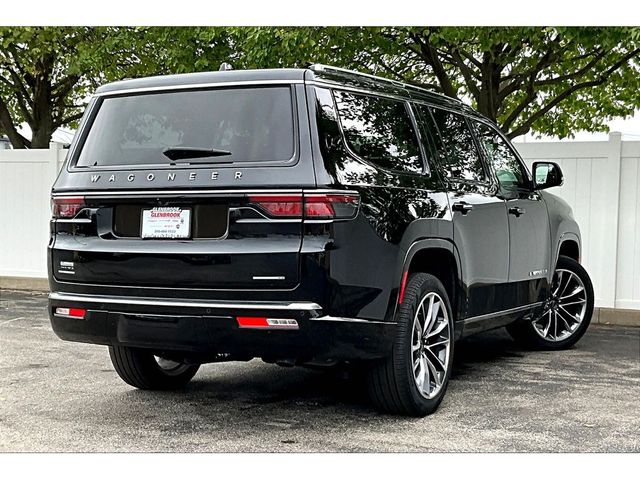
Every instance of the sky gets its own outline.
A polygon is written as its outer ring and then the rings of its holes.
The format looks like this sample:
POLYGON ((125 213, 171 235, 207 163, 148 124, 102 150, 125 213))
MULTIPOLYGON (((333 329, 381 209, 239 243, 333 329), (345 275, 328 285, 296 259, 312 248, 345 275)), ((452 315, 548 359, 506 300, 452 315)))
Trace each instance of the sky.
MULTIPOLYGON (((622 133, 622 140, 633 141, 640 141, 640 110, 637 110, 633 117, 625 119, 621 118, 615 119, 607 123, 611 132, 616 131, 622 133)), ((574 139, 565 139, 562 141, 606 141, 608 138, 608 133, 576 132, 574 139)), ((543 137, 539 139, 535 135, 529 134, 514 139, 516 143, 523 142, 540 142, 559 141, 559 138, 549 137, 543 137)))

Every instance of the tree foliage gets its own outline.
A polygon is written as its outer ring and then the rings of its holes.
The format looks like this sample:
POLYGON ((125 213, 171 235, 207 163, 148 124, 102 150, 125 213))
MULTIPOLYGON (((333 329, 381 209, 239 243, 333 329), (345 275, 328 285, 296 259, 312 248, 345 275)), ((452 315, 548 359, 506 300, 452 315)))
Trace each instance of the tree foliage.
POLYGON ((46 148, 54 131, 61 126, 75 126, 91 92, 102 83, 125 78, 170 73, 179 73, 211 68, 230 56, 228 36, 223 30, 211 29, 108 27, 0 27, 0 131, 4 131, 15 148, 46 148), (28 124, 32 132, 31 139, 25 138, 17 129, 23 122, 28 124))
POLYGON ((482 113, 498 123, 511 138, 533 131, 542 134, 566 137, 579 130, 606 131, 606 120, 631 115, 640 105, 640 29, 616 27, 593 28, 487 27, 398 27, 364 28, 352 27, 312 28, 255 28, 235 32, 243 46, 245 64, 256 67, 295 65, 317 62, 327 63, 369 72, 433 89, 451 97, 467 100, 482 113))
POLYGON ((46 147, 53 132, 60 126, 75 126, 90 92, 99 84, 128 77, 210 70, 216 70, 223 60, 239 68, 293 67, 318 62, 360 70, 419 85, 468 102, 501 126, 512 138, 530 132, 566 137, 579 130, 606 131, 606 120, 632 114, 640 105, 640 28, 442 27, 290 27, 194 27, 0 27, 0 130, 7 134, 15 147, 46 147), (28 123, 33 133, 30 140, 19 134, 17 127, 24 122, 28 123))

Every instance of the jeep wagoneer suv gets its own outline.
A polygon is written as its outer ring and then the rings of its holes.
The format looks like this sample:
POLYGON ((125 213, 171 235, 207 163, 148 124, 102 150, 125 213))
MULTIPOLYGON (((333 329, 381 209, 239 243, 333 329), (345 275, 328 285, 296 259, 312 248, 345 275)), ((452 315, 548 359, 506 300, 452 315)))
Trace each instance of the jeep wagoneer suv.
POLYGON ((184 386, 203 363, 257 359, 288 365, 355 365, 366 371, 372 400, 381 410, 419 416, 435 411, 444 396, 451 372, 455 341, 462 336, 505 325, 515 339, 535 348, 560 349, 574 345, 587 329, 593 311, 593 288, 580 263, 581 236, 568 204, 543 190, 563 183, 560 168, 554 163, 534 163, 532 176, 513 147, 494 124, 460 102, 405 84, 316 64, 310 68, 203 73, 127 80, 100 87, 93 96, 52 194, 53 215, 49 248, 50 316, 53 328, 62 339, 108 345, 114 367, 125 382, 142 389, 172 389, 184 386))

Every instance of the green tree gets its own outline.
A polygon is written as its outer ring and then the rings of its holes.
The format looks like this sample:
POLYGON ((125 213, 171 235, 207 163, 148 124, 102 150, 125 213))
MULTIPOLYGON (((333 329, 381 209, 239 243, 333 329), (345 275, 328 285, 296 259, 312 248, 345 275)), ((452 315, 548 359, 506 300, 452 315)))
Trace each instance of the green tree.
POLYGON ((224 29, 204 28, 64 27, 0 27, 0 130, 5 132, 15 148, 47 148, 54 130, 62 126, 76 126, 91 92, 102 83, 123 78, 211 69, 216 69, 221 61, 230 57, 229 39, 224 29), (25 138, 17 129, 25 121, 33 131, 31 139, 25 138))
POLYGON ((278 66, 322 62, 373 73, 432 89, 454 98, 467 99, 482 113, 498 123, 511 138, 533 131, 538 133, 566 137, 579 130, 606 131, 606 121, 612 118, 631 115, 640 105, 640 28, 473 27, 343 28, 269 28, 254 27, 247 29, 237 29, 234 33, 243 52, 242 64, 257 67, 278 66))
POLYGON ((15 148, 46 148, 55 129, 61 126, 75 127, 89 95, 99 84, 128 77, 210 70, 217 70, 222 61, 229 61, 237 68, 291 67, 320 62, 377 74, 422 86, 469 101, 480 111, 498 123, 512 138, 530 131, 566 137, 579 130, 605 131, 607 119, 629 115, 640 106, 640 28, 441 27, 366 27, 301 27, 297 28, 253 27, 218 28, 206 27, 0 27, 0 128, 10 139, 15 148), (26 121, 33 133, 30 140, 19 134, 17 127, 26 121))

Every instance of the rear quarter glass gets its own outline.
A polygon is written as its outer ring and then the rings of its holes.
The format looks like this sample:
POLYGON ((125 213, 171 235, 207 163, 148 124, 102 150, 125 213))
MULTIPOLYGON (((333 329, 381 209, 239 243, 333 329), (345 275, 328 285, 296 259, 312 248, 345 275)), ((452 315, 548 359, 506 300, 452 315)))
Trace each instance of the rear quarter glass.
POLYGON ((271 87, 229 88, 164 92, 99 98, 95 107, 96 111, 92 118, 73 165, 78 168, 120 166, 170 166, 172 161, 161 152, 167 148, 183 148, 216 149, 230 151, 230 155, 207 158, 213 164, 237 164, 282 165, 292 161, 295 153, 295 120, 292 89, 288 86, 271 87))

